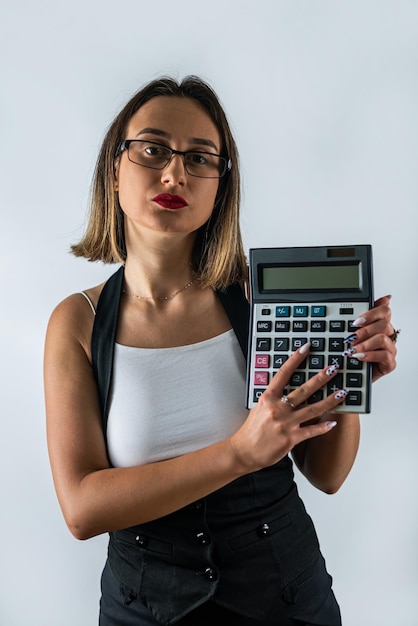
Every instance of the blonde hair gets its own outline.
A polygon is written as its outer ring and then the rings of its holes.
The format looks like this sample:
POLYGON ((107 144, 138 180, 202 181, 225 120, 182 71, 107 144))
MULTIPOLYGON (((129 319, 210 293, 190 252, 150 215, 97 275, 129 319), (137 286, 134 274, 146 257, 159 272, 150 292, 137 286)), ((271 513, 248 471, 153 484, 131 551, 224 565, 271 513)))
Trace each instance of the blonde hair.
POLYGON ((171 78, 162 78, 151 81, 135 94, 119 113, 110 126, 103 141, 96 165, 92 183, 89 218, 85 232, 80 242, 71 246, 72 253, 76 256, 106 263, 124 263, 126 259, 126 249, 124 229, 124 215, 119 203, 116 188, 115 166, 119 157, 119 149, 124 139, 127 127, 134 113, 148 101, 157 96, 174 96, 194 99, 204 107, 220 133, 222 144, 221 155, 231 160, 232 168, 221 178, 211 218, 197 232, 192 258, 192 263, 197 279, 205 286, 222 289, 235 282, 244 282, 247 277, 247 264, 243 248, 239 222, 240 202, 240 186, 239 159, 236 145, 223 109, 216 94, 209 85, 196 76, 188 76, 180 83, 171 78))

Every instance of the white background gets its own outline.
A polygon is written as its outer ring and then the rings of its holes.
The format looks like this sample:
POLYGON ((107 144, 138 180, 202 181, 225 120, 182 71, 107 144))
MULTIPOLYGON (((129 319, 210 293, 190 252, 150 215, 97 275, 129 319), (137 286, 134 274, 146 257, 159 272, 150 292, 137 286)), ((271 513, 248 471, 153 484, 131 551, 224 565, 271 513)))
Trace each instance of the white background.
POLYGON ((418 548, 417 472, 416 365, 412 358, 417 301, 418 93, 418 5, 415 0, 238 0, 82 1, 8 0, 0 8, 1 110, 1 314, 0 621, 1 626, 88 626, 96 624, 100 574, 105 558, 106 536, 78 543, 65 527, 53 489, 46 450, 42 377, 42 354, 46 324, 53 307, 68 294, 101 282, 115 269, 73 258, 67 248, 80 236, 85 219, 91 175, 103 133, 121 106, 143 83, 162 74, 199 74, 214 86, 227 110, 241 154, 244 192, 242 222, 246 247, 370 243, 374 247, 376 295, 391 293, 395 327, 401 327, 398 370, 374 386, 373 414, 362 418, 362 442, 356 465, 339 494, 326 497, 299 478, 300 489, 316 525, 344 616, 344 626, 417 626, 418 548))

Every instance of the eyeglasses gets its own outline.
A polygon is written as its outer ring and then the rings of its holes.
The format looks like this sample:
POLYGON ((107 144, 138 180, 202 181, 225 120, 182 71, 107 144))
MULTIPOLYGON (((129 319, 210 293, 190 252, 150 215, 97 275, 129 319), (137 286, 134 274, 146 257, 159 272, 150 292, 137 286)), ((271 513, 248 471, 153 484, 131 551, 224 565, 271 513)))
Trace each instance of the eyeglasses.
POLYGON ((161 144, 144 140, 126 140, 120 145, 119 154, 127 150, 129 160, 134 163, 151 169, 162 170, 171 162, 173 155, 178 155, 182 156, 186 172, 192 176, 202 178, 220 178, 224 176, 226 172, 231 170, 232 164, 230 159, 227 159, 217 154, 201 151, 181 151, 175 150, 161 144))

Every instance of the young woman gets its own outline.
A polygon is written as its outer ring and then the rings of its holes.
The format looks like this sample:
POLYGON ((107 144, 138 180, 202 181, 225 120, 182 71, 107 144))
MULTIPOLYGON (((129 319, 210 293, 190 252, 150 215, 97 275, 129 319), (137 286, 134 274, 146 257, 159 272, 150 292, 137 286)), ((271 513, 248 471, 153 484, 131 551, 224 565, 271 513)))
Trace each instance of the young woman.
MULTIPOLYGON (((101 626, 226 623, 230 626, 340 625, 340 615, 313 525, 296 491, 289 452, 310 483, 330 494, 338 490, 352 467, 360 440, 358 415, 332 413, 345 397, 344 389, 310 405, 305 400, 335 377, 335 369, 328 367, 282 399, 289 377, 309 353, 309 343, 293 354, 277 373, 253 410, 245 410, 245 331, 249 308, 243 293, 248 273, 239 230, 240 181, 237 150, 222 108, 212 89, 197 77, 188 77, 180 84, 165 78, 149 83, 131 99, 111 125, 104 140, 94 178, 90 219, 83 240, 72 248, 75 255, 121 265, 108 282, 67 298, 53 311, 46 335, 45 378, 48 446, 56 490, 68 528, 78 540, 110 532, 108 558, 103 572, 99 622, 101 626)), ((389 297, 383 297, 363 315, 352 348, 359 360, 373 363, 374 380, 395 369, 396 334, 390 322, 389 297)))

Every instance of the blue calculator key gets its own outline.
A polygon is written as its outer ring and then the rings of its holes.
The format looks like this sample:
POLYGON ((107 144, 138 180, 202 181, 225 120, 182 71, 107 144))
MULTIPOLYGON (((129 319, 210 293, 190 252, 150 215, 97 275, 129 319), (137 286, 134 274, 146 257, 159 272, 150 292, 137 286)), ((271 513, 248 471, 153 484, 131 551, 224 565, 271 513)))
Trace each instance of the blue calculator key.
POLYGON ((308 315, 308 306, 302 305, 298 306, 294 306, 293 309, 293 315, 296 317, 307 317, 308 315))
POLYGON ((289 317, 290 315, 290 306, 276 306, 276 317, 289 317))
POLYGON ((311 306, 311 316, 314 317, 325 317, 326 315, 326 306, 322 305, 318 306, 311 306))

